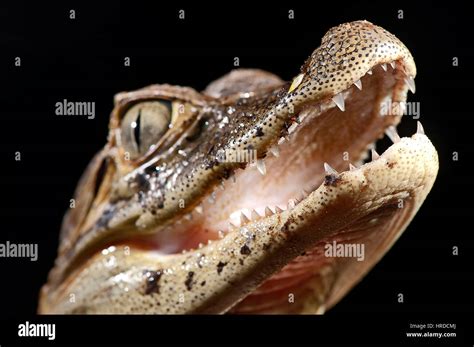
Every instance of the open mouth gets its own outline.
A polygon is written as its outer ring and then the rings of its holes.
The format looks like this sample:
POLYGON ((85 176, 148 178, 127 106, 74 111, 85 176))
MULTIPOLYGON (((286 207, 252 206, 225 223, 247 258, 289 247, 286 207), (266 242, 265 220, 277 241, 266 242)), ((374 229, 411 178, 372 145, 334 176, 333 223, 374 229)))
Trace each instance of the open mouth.
MULTIPOLYGON (((169 254, 205 254, 208 248, 236 235, 244 235, 248 241, 239 249, 240 254, 250 253, 255 246, 251 235, 264 232, 268 225, 278 225, 275 220, 294 219, 293 233, 307 229, 317 236, 310 237, 304 250, 281 269, 272 274, 230 311, 236 313, 282 313, 323 312, 337 302, 384 253, 400 234, 418 207, 418 190, 429 191, 437 169, 437 159, 420 123, 413 137, 400 139, 395 127, 403 115, 407 90, 414 90, 414 80, 406 75, 402 61, 394 61, 375 66, 362 78, 336 96, 306 106, 292 119, 279 139, 268 147, 265 156, 247 164, 245 168, 237 171, 234 176, 207 196, 192 212, 172 227, 169 233, 163 232, 141 239, 135 244, 147 249, 169 254), (379 200, 371 206, 362 196, 351 203, 341 202, 339 209, 349 216, 352 208, 359 212, 350 219, 338 220, 329 199, 325 199, 332 189, 351 181, 354 175, 375 189, 372 198, 379 200), (375 149, 375 143, 386 134, 394 144, 380 156, 375 149), (332 214, 336 220, 323 232, 319 231, 317 219, 321 215, 332 214), (423 157, 422 163, 433 167, 428 170, 410 172, 409 166, 416 160, 418 154, 423 157), (343 254, 328 254, 327 247, 339 247, 343 254), (344 250, 354 250, 357 246, 365 254, 344 254, 344 250), (409 172, 408 178, 396 177, 409 172)), ((222 160, 252 159, 252 152, 238 154, 230 153, 222 160)))
MULTIPOLYGON (((324 37, 322 48, 317 49, 291 84, 278 89, 270 111, 259 105, 264 116, 250 123, 248 133, 239 133, 237 143, 227 135, 224 150, 210 170, 200 170, 202 187, 194 188, 196 198, 186 209, 187 214, 168 207, 174 216, 145 236, 136 232, 150 216, 138 215, 128 225, 128 237, 93 255, 75 267, 60 283, 51 300, 53 309, 46 307, 42 311, 88 313, 99 312, 210 313, 322 313, 337 303, 386 253, 411 221, 432 187, 438 170, 437 154, 419 122, 414 136, 400 138, 395 128, 404 114, 408 90, 415 92, 414 77, 416 70, 410 54, 393 36, 367 22, 354 22, 335 28, 324 37), (383 153, 376 153, 374 144, 386 134, 394 143, 383 153), (228 165, 233 176, 221 181, 216 172, 228 165), (77 294, 73 305, 65 299, 72 290, 77 294), (372 42, 380 42, 374 48, 372 42)), ((237 129, 241 121, 233 117, 237 129)), ((253 98, 249 93, 241 98, 253 98)))

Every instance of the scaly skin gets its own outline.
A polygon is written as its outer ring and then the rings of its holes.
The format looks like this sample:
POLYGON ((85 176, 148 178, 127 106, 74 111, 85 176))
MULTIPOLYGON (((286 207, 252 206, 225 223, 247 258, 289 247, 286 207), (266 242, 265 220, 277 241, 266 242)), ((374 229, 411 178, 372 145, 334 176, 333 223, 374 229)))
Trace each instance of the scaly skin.
POLYGON ((315 313, 321 313, 338 302, 382 257, 405 229, 430 191, 437 174, 438 162, 436 151, 420 127, 417 135, 399 140, 393 127, 401 120, 402 108, 391 108, 381 116, 381 107, 390 101, 395 105, 405 101, 408 88, 414 89, 415 65, 409 52, 399 40, 383 29, 365 21, 357 21, 331 29, 291 83, 285 83, 272 74, 258 70, 236 70, 212 83, 201 94, 192 89, 165 85, 155 85, 133 92, 117 94, 111 118, 108 142, 92 161, 77 188, 76 196, 77 206, 69 211, 64 220, 58 258, 47 283, 42 289, 39 313, 315 313), (125 115, 138 109, 148 100, 172 100, 171 126, 149 149, 138 155, 127 151, 123 124, 125 115), (339 174, 323 162, 329 162, 338 170, 348 168, 346 157, 360 164, 368 148, 386 131, 396 141, 383 155, 364 165, 339 174), (329 258, 321 253, 325 243, 336 241, 343 243, 359 242, 365 244, 365 260, 360 262, 352 258, 329 258), (256 166, 221 158, 225 154, 251 152, 259 158, 256 166), (251 218, 243 214, 239 227, 227 224, 228 216, 234 222, 237 211, 252 211, 251 218), (276 208, 309 187, 311 191, 297 200, 291 200, 284 212, 276 208), (208 241, 208 246, 197 246, 208 241))

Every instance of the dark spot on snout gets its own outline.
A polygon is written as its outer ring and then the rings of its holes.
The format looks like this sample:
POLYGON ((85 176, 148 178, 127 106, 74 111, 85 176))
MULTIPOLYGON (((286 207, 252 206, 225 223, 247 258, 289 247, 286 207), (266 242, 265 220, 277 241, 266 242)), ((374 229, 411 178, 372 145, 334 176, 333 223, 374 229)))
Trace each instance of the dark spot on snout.
POLYGON ((195 273, 193 271, 189 271, 191 272, 188 272, 187 277, 185 281, 185 285, 188 290, 190 291, 192 289, 194 282, 193 283, 193 278, 195 273))
POLYGON ((330 174, 332 175, 327 175, 325 176, 324 185, 326 186, 330 185, 333 186, 337 186, 337 185, 341 180, 338 176, 334 175, 330 174))
POLYGON ((220 274, 225 266, 227 265, 227 262, 225 263, 221 261, 219 261, 219 263, 217 265, 217 273, 220 274))
POLYGON ((240 252, 243 255, 247 255, 251 254, 251 250, 245 243, 244 246, 241 247, 240 252))
POLYGON ((265 135, 264 134, 262 127, 257 127, 256 130, 256 135, 257 137, 261 137, 265 135))
POLYGON ((145 270, 143 273, 146 278, 145 287, 145 295, 149 295, 153 293, 159 293, 160 285, 159 287, 159 282, 162 275, 162 270, 153 271, 151 270, 145 270))

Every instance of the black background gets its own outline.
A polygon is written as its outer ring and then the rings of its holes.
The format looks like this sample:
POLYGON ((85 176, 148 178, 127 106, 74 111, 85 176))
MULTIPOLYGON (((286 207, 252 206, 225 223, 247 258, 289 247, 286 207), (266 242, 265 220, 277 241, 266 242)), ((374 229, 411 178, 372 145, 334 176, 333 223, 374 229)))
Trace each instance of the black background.
MULTIPOLYGON (((31 262, 27 259, 0 259, 0 313, 10 323, 35 317, 39 290, 55 258, 60 224, 78 179, 91 157, 106 141, 108 120, 114 93, 156 83, 166 83, 188 86, 201 90, 211 81, 232 69, 234 57, 239 57, 241 66, 269 70, 288 80, 295 76, 303 62, 319 44, 321 38, 330 27, 352 20, 366 19, 385 28, 399 37, 411 51, 417 64, 417 94, 408 96, 410 101, 420 101, 421 120, 440 157, 440 173, 431 194, 406 232, 374 270, 325 317, 313 319, 311 325, 299 317, 298 326, 308 325, 317 330, 317 321, 329 328, 340 329, 338 318, 349 323, 364 311, 372 322, 359 328, 360 335, 377 332, 369 326, 387 315, 403 323, 411 317, 459 317, 458 313, 474 312, 473 247, 473 184, 470 164, 473 154, 472 71, 472 23, 467 5, 451 2, 438 5, 428 2, 309 2, 259 5, 255 2, 217 2, 213 5, 172 2, 102 2, 84 3, 78 2, 0 5, 0 142, 1 170, 0 241, 39 243, 39 261, 31 262), (55 103, 64 99, 71 101, 95 101, 97 118, 55 116, 55 103), (186 20, 178 20, 178 9, 186 9, 186 20), (22 151, 22 162, 14 161, 14 151, 22 151), (131 67, 123 67, 124 56, 131 57, 131 67), (397 293, 404 293, 405 303, 397 304, 397 293), (288 20, 288 9, 295 9, 295 20, 288 20), (22 67, 14 67, 15 56, 21 57, 22 67), (69 9, 76 10, 76 20, 69 19, 69 9), (453 56, 459 57, 459 67, 452 67, 453 56), (452 256, 452 248, 459 246, 459 256, 452 256), (452 161, 453 151, 459 152, 459 161, 452 161), (399 8, 404 11, 404 19, 397 18, 399 8)), ((398 129, 402 136, 412 135, 417 123, 407 116, 398 129)), ((386 338, 401 338, 393 330, 386 338)), ((397 332, 406 327, 404 323, 396 325, 397 332)), ((160 327, 169 324, 160 317, 160 327)), ((284 324, 292 324, 292 318, 287 317, 284 324)), ((298 332, 299 337, 310 336, 298 332)))

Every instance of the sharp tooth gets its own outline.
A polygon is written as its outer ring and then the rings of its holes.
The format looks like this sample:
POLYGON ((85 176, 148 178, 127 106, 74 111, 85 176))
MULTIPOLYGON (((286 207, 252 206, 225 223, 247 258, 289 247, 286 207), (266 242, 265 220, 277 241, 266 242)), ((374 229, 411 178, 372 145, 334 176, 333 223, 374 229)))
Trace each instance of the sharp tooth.
POLYGON ((229 230, 232 230, 238 228, 238 227, 231 222, 229 222, 229 230))
POLYGON ((327 174, 332 175, 338 175, 338 172, 334 169, 327 163, 325 161, 324 166, 324 168, 327 174))
POLYGON ((340 93, 336 95, 332 98, 333 101, 336 105, 341 111, 345 111, 344 97, 343 97, 342 93, 340 93))
POLYGON ((298 123, 294 122, 294 124, 293 122, 289 128, 288 127, 288 132, 289 134, 293 133, 296 129, 298 125, 298 123))
POLYGON ((241 211, 240 220, 241 226, 245 225, 246 224, 250 221, 248 217, 242 212, 241 211))
POLYGON ((303 188, 302 193, 304 198, 308 196, 309 194, 309 192, 304 189, 303 188))
POLYGON ((387 67, 386 63, 382 63, 384 64, 381 64, 382 69, 385 71, 387 71, 387 67))
POLYGON ((360 90, 362 90, 362 84, 360 79, 356 81, 355 80, 354 85, 360 90))
POLYGON ((397 131, 395 126, 390 126, 385 130, 385 134, 390 138, 393 143, 398 143, 400 140, 400 138, 397 131))
POLYGON ((207 243, 207 245, 208 245, 212 244, 212 240, 209 239, 207 243))
POLYGON ((272 210, 267 206, 265 208, 265 216, 270 217, 268 216, 272 216, 274 214, 272 210))
POLYGON ((296 205, 296 203, 294 199, 290 199, 288 202, 288 205, 287 209, 293 209, 296 205))
POLYGON ((208 199, 209 202, 213 204, 214 202, 215 204, 215 199, 216 193, 214 192, 213 191, 208 199))
POLYGON ((405 82, 406 82, 410 90, 414 95, 416 91, 416 87, 414 79, 412 76, 407 76, 409 77, 405 78, 405 82))
POLYGON ((376 160, 380 157, 378 153, 374 150, 376 149, 372 149, 371 152, 372 157, 372 161, 376 160))
POLYGON ((200 214, 204 213, 203 212, 203 208, 200 204, 199 206, 195 207, 195 211, 200 214))
POLYGON ((280 139, 278 141, 278 145, 280 145, 286 141, 285 137, 280 137, 280 139))
POLYGON ((420 121, 417 121, 417 134, 421 134, 425 135, 425 132, 423 127, 420 121))
POLYGON ((261 218, 261 217, 255 209, 254 208, 251 212, 251 219, 253 220, 257 220, 261 218))
POLYGON ((185 219, 189 221, 192 220, 192 215, 193 214, 189 213, 185 215, 185 219))
POLYGON ((264 161, 265 160, 257 160, 257 168, 259 172, 263 175, 267 174, 266 173, 266 167, 264 161))
POLYGON ((275 208, 275 213, 279 213, 283 212, 283 210, 277 206, 275 208))
POLYGON ((372 75, 373 71, 372 73, 372 70, 370 70, 366 72, 368 73, 366 74, 372 75))
POLYGON ((202 249, 204 245, 202 244, 204 243, 199 243, 198 246, 199 249, 202 249))
POLYGON ((224 181, 223 179, 220 183, 219 187, 221 190, 225 190, 225 186, 224 181))
POLYGON ((279 157, 279 148, 276 146, 270 148, 270 152, 276 157, 279 157))
POLYGON ((219 230, 218 233, 218 235, 220 239, 224 238, 225 233, 221 230, 219 230))
POLYGON ((395 69, 396 68, 396 64, 395 61, 391 61, 393 62, 390 62, 390 67, 391 65, 392 69, 395 69))
POLYGON ((353 171, 357 169, 355 166, 350 163, 349 162, 349 167, 350 171, 353 171))

